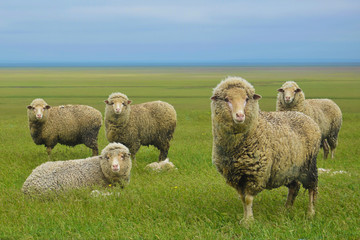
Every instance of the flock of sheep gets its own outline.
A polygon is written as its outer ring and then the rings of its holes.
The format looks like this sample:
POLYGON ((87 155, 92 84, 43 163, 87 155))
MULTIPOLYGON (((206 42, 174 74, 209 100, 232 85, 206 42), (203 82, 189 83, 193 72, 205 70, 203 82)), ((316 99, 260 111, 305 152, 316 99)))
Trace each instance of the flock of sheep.
MULTIPOLYGON (((236 189, 243 204, 245 221, 253 219, 252 203, 255 196, 264 189, 271 189, 286 185, 289 190, 285 207, 292 207, 301 185, 309 192, 308 214, 311 216, 315 214, 314 206, 317 194, 318 174, 316 160, 320 146, 324 149, 324 158, 327 158, 330 146, 332 159, 337 145, 337 138, 342 122, 342 113, 338 106, 330 99, 306 99, 303 92, 295 82, 286 82, 278 91, 276 112, 264 112, 259 109, 258 101, 262 97, 255 93, 254 87, 244 79, 237 77, 227 77, 214 88, 211 105, 211 110, 213 141, 212 160, 217 169, 224 177, 229 185, 236 189)), ((29 128, 33 140, 36 144, 45 146, 49 155, 57 143, 72 146, 83 144, 92 149, 93 157, 75 160, 47 162, 34 169, 23 185, 22 190, 25 194, 40 195, 51 192, 96 185, 118 184, 122 187, 129 183, 132 164, 140 147, 152 145, 160 150, 158 162, 147 165, 154 170, 158 170, 176 167, 166 158, 176 126, 176 111, 170 104, 160 101, 132 105, 127 96, 121 93, 112 93, 105 102, 105 127, 106 137, 109 143, 98 156, 97 136, 102 123, 102 116, 99 111, 89 106, 79 105, 70 105, 51 107, 42 99, 35 99, 28 107, 29 128)))

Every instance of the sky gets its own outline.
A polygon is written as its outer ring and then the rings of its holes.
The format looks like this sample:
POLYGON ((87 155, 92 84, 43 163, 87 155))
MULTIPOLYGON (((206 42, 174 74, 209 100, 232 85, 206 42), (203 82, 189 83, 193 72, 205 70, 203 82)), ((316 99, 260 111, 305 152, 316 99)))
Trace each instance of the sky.
POLYGON ((224 1, 214 0, 198 1, 194 0, 169 1, 71 0, 1 0, 0 5, 0 65, 33 64, 117 64, 121 65, 154 64, 223 64, 284 63, 360 63, 360 0, 282 0, 224 1))

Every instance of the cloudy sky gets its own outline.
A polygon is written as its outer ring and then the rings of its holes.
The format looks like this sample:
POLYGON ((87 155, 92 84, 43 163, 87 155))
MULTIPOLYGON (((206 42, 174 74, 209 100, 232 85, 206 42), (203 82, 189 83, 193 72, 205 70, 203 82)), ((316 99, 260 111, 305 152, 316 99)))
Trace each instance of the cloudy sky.
POLYGON ((73 0, 1 0, 0 5, 0 65, 26 63, 66 63, 70 64, 87 63, 151 64, 262 63, 331 62, 360 62, 360 0, 283 0, 223 1, 217 0, 195 1, 167 1, 73 0))

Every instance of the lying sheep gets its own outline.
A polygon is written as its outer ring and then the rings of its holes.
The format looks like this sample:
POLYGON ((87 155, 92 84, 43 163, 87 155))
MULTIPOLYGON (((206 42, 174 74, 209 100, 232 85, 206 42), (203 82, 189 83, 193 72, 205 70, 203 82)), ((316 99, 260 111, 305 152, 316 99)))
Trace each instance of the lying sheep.
POLYGON ((305 99, 305 94, 294 81, 288 81, 283 84, 281 88, 278 89, 277 103, 276 107, 277 111, 297 111, 302 112, 307 115, 311 117, 319 126, 322 134, 322 143, 321 145, 324 151, 324 159, 326 159, 328 155, 329 151, 329 143, 331 150, 331 157, 334 158, 334 153, 338 143, 338 134, 340 130, 342 123, 342 113, 338 105, 331 100, 327 99, 305 99))
POLYGON ((259 110, 258 100, 262 97, 255 93, 253 86, 244 79, 237 77, 229 77, 224 80, 214 89, 211 104, 213 143, 212 160, 217 169, 225 178, 228 184, 235 188, 239 194, 244 208, 244 221, 253 219, 252 203, 255 196, 264 189, 277 188, 284 185, 289 189, 286 205, 288 207, 292 206, 300 188, 300 182, 309 192, 309 201, 308 212, 311 216, 315 213, 314 204, 317 193, 317 179, 318 175, 316 161, 320 143, 321 134, 318 126, 310 117, 298 112, 263 112, 259 110))
POLYGON ((132 155, 132 158, 135 162, 135 156, 140 147, 152 145, 160 150, 159 161, 166 160, 170 144, 176 125, 176 113, 174 108, 170 104, 160 101, 149 102, 130 106, 131 102, 126 95, 119 93, 112 93, 104 102, 106 103, 105 114, 105 123, 106 137, 109 142, 120 142, 128 147, 132 155))
POLYGON ((25 181, 22 188, 23 193, 31 195, 42 195, 54 191, 60 191, 93 186, 97 185, 106 186, 118 183, 123 188, 130 180, 130 173, 132 165, 128 148, 119 143, 111 143, 102 150, 101 155, 84 159, 62 161, 48 162, 42 164, 33 170, 29 177, 25 181))
POLYGON ((36 145, 40 145, 44 144, 47 149, 47 152, 50 157, 51 151, 58 143, 70 146, 74 146, 80 144, 84 144, 92 150, 93 157, 94 156, 98 155, 98 149, 97 138, 99 130, 102 124, 102 116, 99 111, 89 106, 83 105, 68 105, 51 107, 42 99, 36 99, 26 108, 28 109, 27 113, 28 117, 31 136, 36 145))
POLYGON ((169 159, 168 158, 163 161, 159 162, 155 162, 148 164, 145 168, 145 169, 150 170, 157 172, 172 170, 177 170, 177 169, 173 163, 169 161, 169 159))

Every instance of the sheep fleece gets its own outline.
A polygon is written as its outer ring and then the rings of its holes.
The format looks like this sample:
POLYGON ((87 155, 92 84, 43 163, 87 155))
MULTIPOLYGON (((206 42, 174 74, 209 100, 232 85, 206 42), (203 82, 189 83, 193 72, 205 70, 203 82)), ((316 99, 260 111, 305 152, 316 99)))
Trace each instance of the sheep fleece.
POLYGON ((89 106, 83 105, 67 105, 52 107, 48 110, 48 115, 46 121, 40 123, 29 121, 30 132, 33 140, 37 145, 43 144, 48 147, 53 147, 58 143, 70 146, 73 146, 84 143, 87 147, 97 147, 97 135, 102 123, 102 116, 99 111, 89 106))
POLYGON ((154 101, 130 106, 130 111, 125 118, 120 120, 116 114, 114 114, 111 106, 106 106, 105 117, 106 136, 109 142, 120 142, 127 146, 134 157, 140 145, 146 146, 153 145, 159 149, 167 149, 169 146, 169 142, 172 138, 176 125, 176 113, 174 108, 170 104, 160 101, 154 101))
POLYGON ((278 93, 276 111, 298 111, 303 113, 307 115, 313 119, 319 126, 322 134, 322 139, 328 139, 329 143, 333 149, 337 144, 337 137, 341 127, 342 123, 342 113, 340 109, 336 103, 329 99, 306 99, 304 94, 302 91, 295 94, 295 97, 292 104, 289 105, 285 104, 282 93, 278 93))

